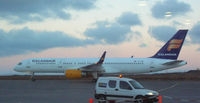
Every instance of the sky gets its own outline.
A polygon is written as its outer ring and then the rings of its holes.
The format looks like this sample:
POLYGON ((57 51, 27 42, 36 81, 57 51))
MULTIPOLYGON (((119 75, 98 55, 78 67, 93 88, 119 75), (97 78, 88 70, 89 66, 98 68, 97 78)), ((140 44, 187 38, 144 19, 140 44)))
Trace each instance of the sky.
POLYGON ((58 0, 60 1, 52 0, 34 0, 30 1, 24 0, 0 0, 0 75, 17 74, 17 72, 13 71, 13 67, 19 62, 25 59, 34 58, 56 58, 79 57, 100 57, 103 51, 107 51, 107 57, 149 57, 153 55, 180 29, 189 29, 187 37, 178 59, 185 60, 189 63, 185 66, 165 71, 167 72, 172 71, 186 71, 200 68, 200 13, 199 0, 58 0))

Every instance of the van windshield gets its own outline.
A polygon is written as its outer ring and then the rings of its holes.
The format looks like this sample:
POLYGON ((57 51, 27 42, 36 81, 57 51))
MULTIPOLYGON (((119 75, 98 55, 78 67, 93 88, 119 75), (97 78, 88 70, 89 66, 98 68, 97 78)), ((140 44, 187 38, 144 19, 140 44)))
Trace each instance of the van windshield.
POLYGON ((129 83, 136 89, 144 89, 144 87, 138 82, 134 80, 129 81, 129 83))

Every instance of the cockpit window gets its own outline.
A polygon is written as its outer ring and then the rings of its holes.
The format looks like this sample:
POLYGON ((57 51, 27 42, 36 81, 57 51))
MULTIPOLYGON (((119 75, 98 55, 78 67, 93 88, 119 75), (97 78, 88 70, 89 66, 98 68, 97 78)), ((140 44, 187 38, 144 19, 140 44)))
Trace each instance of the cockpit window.
POLYGON ((22 65, 21 61, 19 64, 18 62, 18 65, 22 65))

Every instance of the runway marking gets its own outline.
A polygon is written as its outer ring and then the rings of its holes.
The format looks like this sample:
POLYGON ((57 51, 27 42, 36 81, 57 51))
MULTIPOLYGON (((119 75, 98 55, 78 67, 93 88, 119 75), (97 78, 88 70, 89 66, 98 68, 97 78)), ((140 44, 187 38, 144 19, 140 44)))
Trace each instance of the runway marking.
POLYGON ((158 92, 162 92, 175 87, 179 84, 177 83, 175 83, 175 84, 169 87, 158 90, 158 92))
POLYGON ((173 98, 169 96, 163 96, 164 98, 172 100, 173 98))

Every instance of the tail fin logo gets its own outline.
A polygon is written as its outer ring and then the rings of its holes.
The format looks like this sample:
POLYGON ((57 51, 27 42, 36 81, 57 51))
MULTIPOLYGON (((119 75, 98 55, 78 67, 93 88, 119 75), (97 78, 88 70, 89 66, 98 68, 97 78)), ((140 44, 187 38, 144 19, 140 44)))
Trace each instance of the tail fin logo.
POLYGON ((167 49, 169 51, 173 50, 171 49, 176 49, 180 48, 181 45, 183 41, 183 39, 179 40, 178 39, 174 39, 172 40, 171 40, 167 49))

